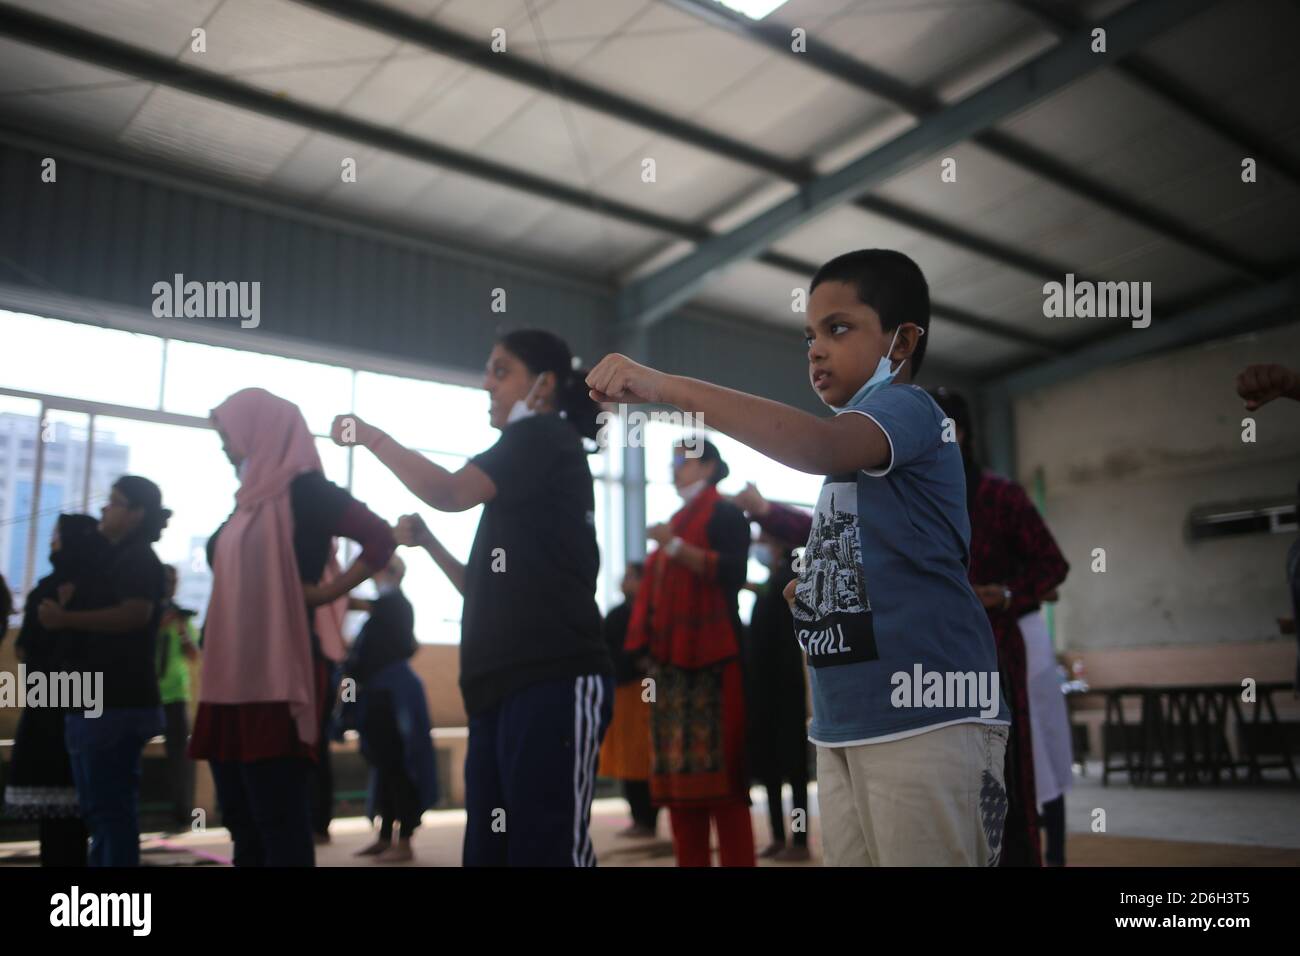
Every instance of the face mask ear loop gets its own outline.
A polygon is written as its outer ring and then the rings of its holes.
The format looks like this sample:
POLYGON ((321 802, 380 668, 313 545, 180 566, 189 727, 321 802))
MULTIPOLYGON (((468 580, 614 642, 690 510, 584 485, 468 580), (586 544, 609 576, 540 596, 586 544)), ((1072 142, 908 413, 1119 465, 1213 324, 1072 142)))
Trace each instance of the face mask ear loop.
POLYGON ((901 370, 907 359, 902 360, 896 370, 892 366, 892 352, 895 345, 898 333, 901 331, 902 325, 896 328, 894 335, 891 338, 891 343, 887 351, 885 356, 889 363, 890 373, 891 376, 895 375, 901 370))
MULTIPOLYGON (((896 330, 891 342, 887 355, 891 355, 897 335, 903 326, 901 324, 896 330)), ((900 363, 897 369, 891 369, 891 375, 897 375, 909 359, 905 357, 900 363)), ((926 330, 916 325, 918 332, 918 343, 920 338, 924 335, 926 330)), ((907 325, 912 323, 903 323, 907 325)))
POLYGON ((533 411, 532 401, 538 385, 540 384, 541 378, 544 373, 539 373, 535 379, 524 399, 525 408, 530 411, 533 411))

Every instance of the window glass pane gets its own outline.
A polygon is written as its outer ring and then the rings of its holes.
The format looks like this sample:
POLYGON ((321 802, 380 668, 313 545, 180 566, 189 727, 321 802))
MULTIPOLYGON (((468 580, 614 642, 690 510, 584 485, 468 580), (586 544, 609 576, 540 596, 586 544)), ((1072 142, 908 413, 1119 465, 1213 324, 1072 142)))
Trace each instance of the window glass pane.
POLYGON ((811 507, 815 505, 824 477, 806 474, 787 467, 722 434, 710 432, 708 437, 717 447, 730 469, 729 477, 719 484, 719 490, 726 494, 740 493, 747 482, 753 481, 765 496, 772 500, 811 507))
POLYGON ((620 483, 610 480, 596 482, 598 542, 601 550, 602 564, 601 579, 598 583, 598 599, 604 612, 622 602, 621 582, 625 566, 625 552, 623 530, 623 489, 620 483))
POLYGON ((595 597, 603 615, 622 600, 620 585, 625 565, 622 538, 622 488, 616 483, 606 480, 597 479, 593 483, 595 507, 595 526, 600 558, 600 566, 595 597))
POLYGON ((682 501, 672 484, 658 483, 648 483, 646 489, 646 514, 647 526, 668 521, 672 516, 682 505, 682 501))
POLYGON ((4 343, 3 387, 154 409, 158 403, 162 361, 162 340, 157 337, 0 310, 0 342, 4 343), (131 374, 109 374, 127 368, 131 374))
POLYGON ((646 423, 642 432, 645 444, 645 474, 647 482, 671 482, 672 443, 683 434, 683 430, 664 423, 652 421, 646 423))
POLYGON ((97 416, 95 425, 92 494, 97 510, 108 497, 113 481, 123 473, 140 475, 156 483, 162 491, 164 505, 174 513, 154 549, 160 560, 178 567, 177 603, 198 612, 195 624, 202 624, 211 587, 211 576, 206 559, 206 540, 232 512, 238 483, 234 470, 225 456, 215 430, 97 416))
POLYGON ((327 435, 335 415, 348 411, 351 404, 352 372, 345 368, 269 355, 172 340, 168 346, 164 406, 167 411, 205 417, 228 396, 246 387, 261 387, 298 405, 313 433, 327 435))
MULTIPOLYGON (((811 508, 815 503, 824 477, 802 473, 787 467, 720 433, 711 431, 706 436, 717 448, 731 470, 728 478, 719 484, 719 490, 725 494, 737 494, 747 482, 754 482, 765 496, 772 500, 795 504, 811 508)), ((648 483, 671 482, 671 460, 673 443, 690 432, 661 422, 651 422, 646 425, 646 475, 648 483)))
POLYGON ((344 488, 348 488, 348 459, 349 449, 337 445, 329 438, 318 437, 314 440, 321 460, 323 473, 332 482, 344 488))
MULTIPOLYGON (((35 449, 42 433, 39 425, 40 405, 37 401, 0 396, 0 570, 14 596, 17 607, 21 608, 25 592, 30 550, 31 514, 35 476, 35 449)), ((43 516, 38 520, 35 552, 38 559, 47 555, 50 521, 43 516)))
MULTIPOLYGON (((165 410, 206 418, 212 408, 238 389, 257 385, 298 404, 314 434, 326 477, 351 491, 391 523, 401 514, 418 510, 447 547, 460 559, 467 559, 481 509, 459 514, 442 514, 419 503, 370 453, 337 447, 325 437, 335 415, 352 410, 453 471, 500 437, 488 421, 488 393, 476 388, 352 370, 337 366, 176 340, 162 338, 0 311, 0 339, 12 346, 0 385, 60 396, 152 409, 158 406, 160 387, 165 410), (106 376, 104 367, 131 368, 132 375, 106 376), (55 369, 47 359, 52 353, 61 356, 55 369)), ((123 473, 140 474, 158 483, 174 516, 155 549, 163 561, 179 566, 179 602, 203 614, 211 584, 204 551, 207 538, 232 510, 237 480, 211 429, 157 424, 113 416, 96 416, 91 436, 88 415, 50 412, 51 436, 37 534, 36 557, 27 568, 35 451, 39 437, 39 402, 0 397, 0 570, 19 593, 23 577, 46 570, 48 534, 60 510, 87 510, 97 516, 114 480, 123 473)), ((603 610, 621 600, 619 585, 623 572, 623 489, 615 480, 622 472, 622 449, 615 447, 589 457, 595 483, 597 537, 602 557, 597 599, 603 610)), ((406 552, 408 571, 406 590, 417 610, 417 632, 423 641, 459 642, 461 598, 427 555, 406 552)), ((665 517, 678 507, 672 488, 665 517)), ((346 545, 341 560, 356 556, 346 545)))
POLYGON ((489 400, 486 390, 358 371, 355 410, 364 420, 381 428, 403 445, 468 457, 494 445, 500 433, 490 426, 488 414, 489 400))
POLYGON ((598 456, 604 461, 603 468, 611 477, 618 478, 623 477, 623 458, 624 450, 620 447, 611 446, 602 449, 598 456))
MULTIPOLYGON (((738 611, 741 621, 747 623, 752 620, 753 607, 756 601, 756 595, 751 591, 743 588, 738 595, 738 611)), ((751 562, 752 565, 757 562, 751 562)))
MULTIPOLYGON (((392 525, 403 513, 421 514, 432 532, 460 562, 467 561, 482 507, 456 513, 439 512, 426 505, 409 492, 393 474, 369 452, 358 450, 354 456, 353 495, 392 525)), ((408 568, 402 589, 414 607, 416 635, 423 643, 459 643, 463 601, 460 594, 424 550, 401 548, 399 553, 408 568)), ((464 458, 429 454, 429 458, 445 468, 456 470, 464 464, 464 458)))
MULTIPOLYGON (((60 513, 79 513, 88 511, 97 517, 98 513, 93 501, 86 507, 86 472, 89 432, 89 415, 48 409, 41 430, 41 445, 43 449, 43 464, 40 483, 40 496, 34 571, 31 584, 50 573, 52 568, 48 556, 48 544, 60 513)), ((21 505, 25 509, 30 508, 30 491, 21 505)), ((33 460, 20 454, 19 465, 33 460)))

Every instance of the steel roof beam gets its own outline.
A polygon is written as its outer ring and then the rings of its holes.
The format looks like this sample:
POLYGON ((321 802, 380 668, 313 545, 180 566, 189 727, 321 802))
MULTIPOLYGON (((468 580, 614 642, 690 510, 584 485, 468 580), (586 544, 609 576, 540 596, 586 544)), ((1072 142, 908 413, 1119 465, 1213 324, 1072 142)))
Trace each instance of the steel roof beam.
POLYGON ((651 324, 691 297, 711 273, 741 259, 754 257, 783 236, 828 210, 850 200, 953 143, 966 139, 1104 66, 1108 60, 1124 56, 1167 29, 1185 20, 1189 7, 1201 8, 1214 0, 1140 0, 1104 21, 1111 42, 1106 57, 1091 52, 1088 32, 1078 34, 962 100, 921 120, 917 125, 838 170, 800 187, 796 194, 728 232, 706 239, 689 255, 629 284, 618 294, 620 323, 651 324))
MULTIPOLYGON (((1200 234, 1152 206, 1133 199, 1095 179, 1050 158, 1013 137, 989 130, 970 134, 970 140, 1009 163, 1133 222, 1174 242, 1192 248, 1258 280, 1276 277, 1266 265, 1244 258, 1231 249, 1200 234)), ((930 92, 909 86, 826 45, 814 45, 798 55, 801 62, 882 99, 916 118, 938 116, 946 105, 930 92)), ((719 27, 788 54, 790 50, 789 28, 774 21, 753 21, 710 0, 662 0, 668 4, 719 27)), ((1213 4, 1216 0, 1187 0, 1182 6, 1182 21, 1213 4)), ((1104 56, 1108 62, 1118 59, 1118 50, 1113 42, 1104 56)), ((1072 42, 1091 42, 1086 28, 1072 42)))
MULTIPOLYGON (((302 5, 331 14, 405 42, 413 43, 473 67, 639 127, 669 137, 801 186, 816 177, 810 163, 791 161, 593 85, 571 75, 554 75, 546 68, 522 58, 494 53, 483 40, 465 36, 401 11, 363 0, 294 0, 302 5)), ((860 208, 1007 267, 1025 271, 1047 282, 1071 272, 1082 276, 1082 270, 1037 258, 885 199, 865 197, 852 203, 860 208)), ((868 82, 882 84, 890 81, 869 68, 858 66, 856 75, 868 82)), ((895 95, 906 96, 903 86, 896 84, 895 95)))
POLYGON ((1266 285, 1255 285, 1152 323, 1149 328, 1124 330, 1103 340, 1076 350, 1061 358, 1003 376, 990 384, 989 389, 1014 397, 1103 368, 1183 346, 1243 331, 1252 321, 1271 314, 1276 321, 1295 321, 1300 307, 1300 270, 1266 285))
MULTIPOLYGON (((1115 66, 1118 71, 1212 131, 1221 138, 1242 148, 1246 155, 1261 160, 1283 174, 1294 185, 1300 185, 1300 161, 1264 139, 1258 132, 1248 128, 1228 112, 1208 102, 1171 73, 1145 57, 1132 56, 1115 66)), ((1009 0, 1014 4, 1034 16, 1058 36, 1081 27, 1085 21, 1077 13, 1061 5, 1037 0, 1009 0)))
POLYGON ((369 122, 283 98, 217 74, 192 67, 68 24, 0 3, 0 34, 83 62, 150 81, 294 125, 312 129, 586 211, 696 242, 710 235, 710 230, 611 199, 593 196, 583 190, 369 122))

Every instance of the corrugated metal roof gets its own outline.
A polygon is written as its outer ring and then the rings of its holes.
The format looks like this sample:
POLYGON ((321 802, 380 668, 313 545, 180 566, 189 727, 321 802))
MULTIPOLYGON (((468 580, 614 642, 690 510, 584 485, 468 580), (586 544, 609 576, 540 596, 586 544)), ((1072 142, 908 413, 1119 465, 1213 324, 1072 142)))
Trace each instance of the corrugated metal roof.
MULTIPOLYGON (((92 42, 80 59, 0 36, 0 121, 133 151, 185 170, 243 182, 299 202, 572 269, 601 280, 636 275, 680 239, 731 225, 781 198, 772 186, 832 169, 909 125, 907 101, 938 104, 986 84, 1059 42, 1032 3, 792 0, 771 16, 779 31, 804 27, 810 47, 842 60, 838 71, 710 19, 707 0, 367 0, 487 47, 495 27, 506 29, 508 52, 469 63, 424 44, 418 29, 386 30, 320 9, 308 0, 5 0, 3 8, 26 10, 188 68, 217 74, 274 97, 399 133, 414 147, 430 143, 531 176, 530 184, 496 182, 489 170, 460 168, 194 94, 97 66, 92 42), (546 83, 498 74, 509 59, 545 71, 546 83), (578 102, 585 88, 616 95, 640 113, 603 102, 578 102), (747 160, 704 142, 703 131, 750 151, 747 160), (339 177, 344 156, 358 160, 357 183, 339 177), (207 53, 190 50, 191 29, 207 30, 207 53), (887 89, 853 79, 853 69, 874 71, 887 89), (645 158, 656 160, 656 182, 641 181, 645 158)), ((1282 0, 1221 4, 1160 36, 1141 51, 1142 60, 1288 158, 1289 171, 1261 165, 1259 183, 1241 183, 1242 146, 1112 64, 994 125, 995 138, 957 144, 890 178, 872 192, 909 216, 848 204, 828 211, 773 242, 770 256, 719 270, 699 289, 698 302, 788 328, 802 322, 788 310, 789 288, 807 279, 801 270, 849 248, 887 245, 911 253, 928 273, 935 301, 949 308, 930 355, 976 373, 988 373, 1038 356, 1014 333, 1071 346, 1104 332, 1095 320, 1043 318, 1041 273, 1005 250, 1081 276, 1150 282, 1161 306, 1191 302, 1210 291, 1284 272, 1300 261, 1300 190, 1292 174, 1300 163, 1300 120, 1293 96, 1300 74, 1293 48, 1300 11, 1282 0), (1000 141, 1035 151, 1060 167, 1054 174, 1009 154, 1000 141), (1007 328, 1010 337, 962 326, 956 311, 1007 328), (939 160, 957 159, 957 182, 940 182, 939 160), (933 232, 918 216, 953 228, 967 238, 933 232), (1088 183, 1102 183, 1121 203, 1090 192, 1088 183)), ((1054 7, 1092 22, 1127 6, 1122 0, 1054 7)))

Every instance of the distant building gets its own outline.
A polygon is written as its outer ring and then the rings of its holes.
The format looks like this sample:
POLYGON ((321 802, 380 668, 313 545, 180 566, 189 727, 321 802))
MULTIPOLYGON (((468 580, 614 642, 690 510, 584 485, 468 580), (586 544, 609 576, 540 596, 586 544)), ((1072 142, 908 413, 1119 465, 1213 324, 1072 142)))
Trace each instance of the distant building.
POLYGON ((36 534, 36 562, 29 582, 27 578, 27 562, 32 502, 34 493, 37 443, 42 437, 39 423, 34 416, 0 412, 0 569, 19 600, 26 585, 49 573, 48 544, 59 513, 84 511, 97 516, 111 482, 128 471, 129 447, 116 442, 112 433, 96 430, 89 485, 90 501, 84 501, 86 490, 86 466, 89 450, 88 429, 64 422, 50 421, 44 433, 44 454, 36 534))

